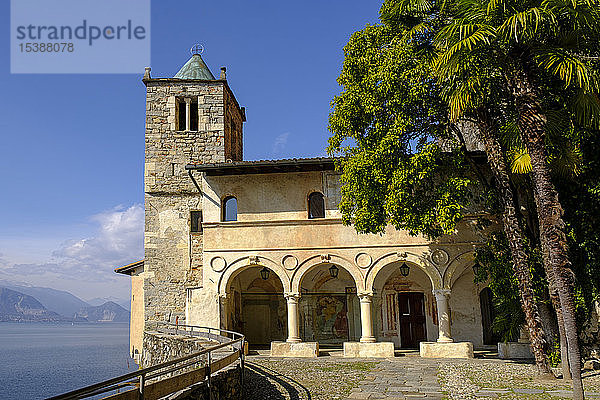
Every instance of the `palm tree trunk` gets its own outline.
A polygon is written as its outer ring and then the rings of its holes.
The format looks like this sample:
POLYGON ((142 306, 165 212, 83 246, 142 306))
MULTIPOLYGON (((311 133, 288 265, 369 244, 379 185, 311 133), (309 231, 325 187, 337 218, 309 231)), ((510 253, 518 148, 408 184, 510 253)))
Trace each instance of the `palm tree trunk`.
POLYGON ((519 115, 519 125, 522 137, 531 159, 532 169, 531 173, 540 229, 540 241, 547 246, 547 268, 552 269, 555 279, 561 305, 573 384, 573 399, 584 399, 581 375, 581 363, 575 315, 575 305, 573 293, 574 283, 574 275, 570 267, 568 256, 568 246, 562 218, 563 210, 558 198, 558 193, 552 182, 549 168, 547 162, 544 139, 546 119, 533 87, 532 82, 525 66, 515 70, 509 81, 519 115))
POLYGON ((551 374, 546 353, 547 341, 543 330, 538 308, 532 287, 528 261, 524 249, 525 238, 518 220, 514 204, 514 196, 509 181, 508 171, 500 144, 497 139, 492 133, 491 119, 485 110, 480 110, 477 114, 478 125, 481 140, 484 145, 488 160, 496 180, 496 185, 500 193, 502 203, 504 207, 503 216, 503 226, 510 247, 514 270, 517 277, 522 308, 524 312, 530 340, 530 346, 535 358, 537 368, 540 374, 551 374))
MULTIPOLYGON (((557 317, 557 322, 559 334, 561 362, 562 372, 563 379, 572 379, 569 365, 568 352, 568 347, 565 334, 564 319, 561 306, 560 305, 560 300, 557 288, 556 278, 552 268, 547 268, 546 270, 549 286, 549 295, 557 317)), ((544 265, 548 265, 549 261, 548 256, 548 247, 544 242, 542 245, 542 250, 544 265)))

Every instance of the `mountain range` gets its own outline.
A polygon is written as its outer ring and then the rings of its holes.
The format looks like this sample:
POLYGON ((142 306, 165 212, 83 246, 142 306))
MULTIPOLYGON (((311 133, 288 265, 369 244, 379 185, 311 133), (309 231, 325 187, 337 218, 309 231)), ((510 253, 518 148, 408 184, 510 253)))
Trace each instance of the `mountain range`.
POLYGON ((91 299, 89 303, 84 301, 68 292, 49 288, 20 285, 0 280, 0 321, 13 321, 26 322, 30 321, 51 322, 72 321, 95 322, 128 322, 130 314, 128 310, 118 303, 124 303, 123 300, 112 297, 91 299))
POLYGON ((21 322, 28 321, 55 322, 66 321, 66 318, 54 312, 48 310, 37 300, 31 296, 5 288, 0 288, 0 321, 17 321, 21 322))

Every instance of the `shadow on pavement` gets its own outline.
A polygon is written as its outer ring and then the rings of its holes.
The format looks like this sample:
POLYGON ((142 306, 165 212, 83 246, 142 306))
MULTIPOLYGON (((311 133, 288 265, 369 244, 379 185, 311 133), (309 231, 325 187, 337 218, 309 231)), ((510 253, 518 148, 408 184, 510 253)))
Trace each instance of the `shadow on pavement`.
POLYGON ((246 361, 243 394, 244 399, 269 399, 277 400, 281 399, 300 400, 311 400, 311 395, 308 389, 293 379, 267 367, 246 361), (287 397, 282 394, 279 388, 272 381, 276 382, 286 391, 287 397), (298 388, 303 392, 303 397, 298 388))

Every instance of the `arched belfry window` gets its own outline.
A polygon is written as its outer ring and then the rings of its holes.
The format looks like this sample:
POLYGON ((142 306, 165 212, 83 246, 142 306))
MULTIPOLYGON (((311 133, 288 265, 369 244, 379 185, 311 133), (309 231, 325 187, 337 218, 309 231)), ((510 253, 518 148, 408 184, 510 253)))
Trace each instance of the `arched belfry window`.
POLYGON ((224 198, 222 204, 222 221, 226 222, 229 221, 237 221, 237 214, 238 210, 237 205, 237 199, 233 196, 229 196, 224 198))
POLYGON ((322 193, 318 192, 314 192, 309 195, 308 200, 308 215, 309 219, 321 218, 325 218, 325 212, 324 197, 322 193))

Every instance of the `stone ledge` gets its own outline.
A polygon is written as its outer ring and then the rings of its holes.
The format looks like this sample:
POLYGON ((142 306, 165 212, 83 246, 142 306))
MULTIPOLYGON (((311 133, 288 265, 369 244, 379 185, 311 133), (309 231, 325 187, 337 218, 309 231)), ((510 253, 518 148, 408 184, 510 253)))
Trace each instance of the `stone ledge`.
POLYGON ((373 358, 394 358, 394 344, 390 342, 360 343, 362 342, 343 342, 344 357, 373 358))
POLYGON ((271 357, 291 357, 310 358, 314 358, 318 357, 319 351, 319 346, 317 342, 300 342, 296 343, 280 342, 271 342, 271 357))
POLYGON ((534 358, 530 348, 530 343, 506 342, 498 342, 498 357, 501 359, 532 359, 534 358))
POLYGON ((420 342, 420 356, 424 358, 474 358, 473 345, 471 342, 452 342, 448 343, 428 342, 420 342))

